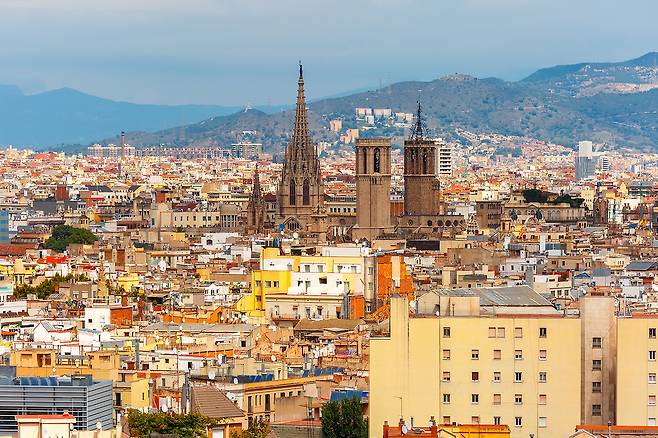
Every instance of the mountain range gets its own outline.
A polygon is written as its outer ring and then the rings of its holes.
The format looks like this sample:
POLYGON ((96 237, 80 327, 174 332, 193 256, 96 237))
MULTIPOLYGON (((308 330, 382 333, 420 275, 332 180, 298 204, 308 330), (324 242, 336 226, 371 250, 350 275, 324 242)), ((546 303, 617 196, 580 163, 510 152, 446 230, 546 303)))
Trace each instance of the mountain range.
MULTIPOLYGON (((99 139, 116 135, 122 130, 129 131, 156 131, 179 125, 188 124, 214 116, 232 114, 243 108, 232 106, 198 105, 153 105, 119 102, 94 96, 69 88, 64 88, 26 96, 18 87, 0 84, 0 145, 33 146, 40 148, 51 148, 56 145, 87 144, 99 139)), ((262 107, 266 111, 279 111, 284 107, 262 107)))
MULTIPOLYGON (((380 89, 317 100, 308 104, 310 127, 315 141, 337 141, 337 135, 328 129, 329 120, 341 118, 344 127, 363 127, 355 115, 355 107, 390 108, 395 112, 414 112, 419 95, 430 133, 457 140, 459 130, 525 136, 571 146, 584 139, 605 143, 608 147, 658 151, 658 52, 652 52, 630 61, 611 63, 583 63, 542 69, 519 81, 512 82, 494 78, 479 79, 468 75, 456 74, 425 82, 416 81, 396 83, 380 89)), ((109 101, 69 90, 60 90, 27 97, 15 89, 0 88, 0 98, 13 95, 19 112, 0 106, 0 144, 20 143, 12 138, 26 138, 34 143, 82 143, 94 139, 103 142, 117 141, 115 135, 122 129, 128 131, 127 141, 136 146, 161 143, 182 146, 226 145, 234 142, 246 131, 256 132, 250 139, 262 142, 267 150, 275 153, 284 149, 290 135, 295 110, 270 108, 267 112, 256 109, 237 111, 229 107, 140 105, 109 101)), ((362 131, 362 135, 388 135, 399 141, 406 134, 405 129, 388 126, 362 131)), ((313 77, 306 76, 307 90, 313 86, 313 77)))

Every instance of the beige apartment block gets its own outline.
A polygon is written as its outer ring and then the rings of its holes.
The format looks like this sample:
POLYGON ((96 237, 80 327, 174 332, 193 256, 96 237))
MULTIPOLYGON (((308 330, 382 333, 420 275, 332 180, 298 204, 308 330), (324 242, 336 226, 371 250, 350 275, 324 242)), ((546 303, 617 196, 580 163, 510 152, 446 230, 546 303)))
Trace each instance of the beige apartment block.
POLYGON ((617 350, 617 375, 616 416, 617 424, 624 425, 644 425, 655 426, 658 416, 658 408, 655 401, 658 396, 658 386, 656 377, 658 373, 658 364, 656 359, 658 352, 658 340, 656 335, 658 328, 658 315, 641 314, 617 319, 617 336, 620 341, 617 350))
POLYGON ((390 336, 370 339, 370 402, 369 437, 380 437, 383 423, 397 424, 402 416, 406 421, 435 417, 440 424, 456 423, 509 424, 512 437, 525 438, 532 435, 536 438, 569 436, 580 419, 581 393, 581 330, 580 319, 553 314, 521 314, 492 316, 410 317, 407 299, 394 296, 391 301, 390 336))

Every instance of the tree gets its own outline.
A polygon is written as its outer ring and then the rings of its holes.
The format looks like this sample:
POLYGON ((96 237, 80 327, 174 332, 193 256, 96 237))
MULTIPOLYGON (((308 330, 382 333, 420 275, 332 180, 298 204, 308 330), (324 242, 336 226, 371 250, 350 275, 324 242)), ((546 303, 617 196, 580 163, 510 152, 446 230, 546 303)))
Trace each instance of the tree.
POLYGON ((58 252, 62 252, 65 251, 69 244, 73 243, 78 244, 91 244, 98 240, 96 236, 88 230, 74 227, 67 225, 57 225, 53 230, 51 237, 48 238, 44 244, 44 248, 48 249, 52 249, 58 252))
POLYGON ((323 438, 367 438, 368 434, 368 428, 367 423, 363 416, 361 403, 358 397, 347 398, 340 401, 331 401, 323 406, 322 411, 322 430, 323 438))
POLYGON ((58 274, 43 281, 35 286, 24 284, 19 285, 14 288, 13 295, 18 299, 22 299, 26 298, 28 294, 32 294, 36 295, 38 299, 44 300, 50 295, 56 292, 60 283, 71 281, 89 281, 89 278, 84 274, 79 275, 69 274, 64 277, 58 274))
POLYGON ((208 429, 216 426, 220 424, 218 420, 203 416, 197 413, 185 414, 173 414, 160 412, 152 413, 145 413, 135 410, 128 411, 128 425, 131 437, 145 438, 149 438, 151 433, 170 434, 176 435, 180 438, 204 438, 208 436, 208 429))
POLYGON ((231 438, 265 438, 269 433, 269 427, 267 423, 261 420, 255 420, 251 421, 247 430, 237 431, 233 430, 231 433, 231 438))

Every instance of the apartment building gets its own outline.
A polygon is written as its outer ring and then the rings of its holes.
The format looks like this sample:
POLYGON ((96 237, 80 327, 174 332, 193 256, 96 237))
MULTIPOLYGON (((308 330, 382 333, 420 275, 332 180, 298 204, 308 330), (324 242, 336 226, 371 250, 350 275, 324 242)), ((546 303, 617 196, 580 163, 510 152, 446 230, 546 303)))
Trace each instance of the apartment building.
POLYGON ((345 296, 349 294, 372 299, 375 273, 374 266, 375 259, 362 252, 360 248, 336 248, 324 247, 319 255, 289 255, 281 254, 279 248, 264 248, 261 254, 260 269, 252 272, 252 294, 242 297, 236 308, 252 317, 267 316, 273 318, 289 317, 325 318, 340 317, 345 313, 341 308, 345 296))
POLYGON ((513 314, 481 317, 478 297, 450 297, 450 302, 438 316, 432 314, 409 318, 408 300, 395 295, 391 300, 390 333, 388 337, 372 338, 370 345, 370 438, 379 437, 383 423, 395 424, 401 419, 435 417, 440 424, 506 424, 510 426, 512 437, 549 437, 568 436, 580 419, 581 393, 581 375, 575 371, 581 367, 580 320, 545 311, 540 313, 534 308, 525 314, 518 308, 513 314), (442 316, 447 312, 455 316, 442 316))
POLYGON ((626 425, 640 425, 657 426, 658 408, 656 400, 658 396, 658 385, 657 381, 658 369, 657 357, 658 353, 658 314, 635 314, 631 317, 617 318, 617 338, 625 342, 618 342, 616 359, 617 363, 616 375, 617 381, 616 406, 616 416, 617 424, 626 425))

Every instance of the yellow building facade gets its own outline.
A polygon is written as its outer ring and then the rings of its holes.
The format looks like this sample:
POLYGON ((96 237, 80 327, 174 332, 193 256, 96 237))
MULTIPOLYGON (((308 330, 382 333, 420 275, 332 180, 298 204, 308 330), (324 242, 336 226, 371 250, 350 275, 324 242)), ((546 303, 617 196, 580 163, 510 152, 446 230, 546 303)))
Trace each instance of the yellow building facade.
POLYGON ((436 417, 439 424, 501 424, 510 426, 512 437, 527 437, 533 434, 535 438, 568 436, 580 419, 581 380, 579 371, 581 364, 580 320, 576 318, 544 317, 535 315, 499 317, 426 317, 410 318, 406 299, 394 296, 391 301, 390 336, 383 338, 372 338, 370 344, 370 438, 380 436, 383 423, 395 424, 401 419, 436 417))
POLYGON ((298 296, 300 301, 307 299, 311 296, 341 296, 345 293, 350 292, 360 295, 371 289, 372 281, 368 278, 373 273, 367 274, 367 257, 361 256, 331 255, 282 255, 278 248, 264 248, 261 254, 260 269, 252 271, 251 290, 251 295, 242 296, 235 309, 253 318, 266 317, 267 303, 267 297, 274 295, 294 297, 298 296))
POLYGON ((618 318, 617 323, 617 382, 616 405, 616 423, 620 425, 642 425, 657 426, 658 408, 657 404, 658 390, 657 378, 658 372, 658 341, 657 337, 658 323, 658 315, 642 315, 628 318, 618 318))

